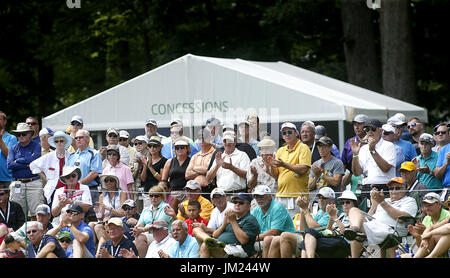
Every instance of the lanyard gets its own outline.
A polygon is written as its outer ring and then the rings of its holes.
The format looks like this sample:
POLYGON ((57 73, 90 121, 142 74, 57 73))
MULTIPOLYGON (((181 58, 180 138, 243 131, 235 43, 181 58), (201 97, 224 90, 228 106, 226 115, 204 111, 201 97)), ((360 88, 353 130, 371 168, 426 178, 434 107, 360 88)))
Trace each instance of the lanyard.
POLYGON ((1 216, 5 219, 5 224, 7 224, 9 220, 10 212, 10 203, 8 200, 8 204, 6 214, 6 218, 2 211, 0 208, 0 212, 1 216))
POLYGON ((33 250, 35 259, 38 253, 39 254, 40 251, 42 247, 43 241, 43 239, 41 239, 41 241, 37 250, 37 253, 34 247, 34 244, 32 250, 33 250))
POLYGON ((116 257, 120 249, 120 244, 119 244, 115 252, 114 251, 114 247, 112 244, 111 249, 111 255, 114 257, 116 257))

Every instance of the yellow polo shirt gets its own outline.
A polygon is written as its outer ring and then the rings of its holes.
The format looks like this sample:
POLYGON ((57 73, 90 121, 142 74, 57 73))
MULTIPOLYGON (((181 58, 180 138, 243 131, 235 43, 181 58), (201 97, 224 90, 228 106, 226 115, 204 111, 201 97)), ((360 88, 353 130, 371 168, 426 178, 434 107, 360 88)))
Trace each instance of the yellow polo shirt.
MULTIPOLYGON (((278 179, 278 189, 276 197, 297 197, 301 195, 298 193, 308 193, 308 180, 310 169, 303 175, 299 175, 294 173, 294 172, 283 167, 278 167, 279 174, 278 179)), ((276 159, 281 160, 287 163, 295 165, 302 164, 311 167, 311 152, 308 146, 302 143, 299 139, 296 144, 292 150, 288 151, 288 145, 279 148, 276 154, 276 159)))

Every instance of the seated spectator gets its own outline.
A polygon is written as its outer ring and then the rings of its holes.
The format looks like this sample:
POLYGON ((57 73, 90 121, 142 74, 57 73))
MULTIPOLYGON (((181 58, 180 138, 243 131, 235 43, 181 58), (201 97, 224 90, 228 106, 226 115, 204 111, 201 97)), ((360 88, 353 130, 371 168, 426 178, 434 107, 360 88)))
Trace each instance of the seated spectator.
POLYGON ((413 258, 422 258, 430 254, 439 239, 438 237, 431 237, 422 244, 422 235, 427 234, 433 230, 440 227, 446 223, 450 220, 450 212, 443 208, 440 198, 439 193, 431 192, 426 194, 422 200, 423 210, 426 215, 421 223, 416 223, 414 226, 410 225, 408 226, 408 230, 414 237, 416 241, 416 244, 419 248, 413 258))
POLYGON ((179 220, 175 220, 172 224, 172 237, 177 241, 172 244, 167 252, 163 250, 159 250, 158 253, 161 258, 199 258, 199 247, 197 241, 193 237, 188 234, 188 227, 185 221, 179 220))
POLYGON ((214 232, 212 237, 205 237, 199 251, 201 258, 208 258, 213 257, 217 258, 234 257, 251 257, 255 254, 254 245, 256 237, 259 233, 259 224, 255 217, 250 214, 251 196, 246 193, 240 193, 233 197, 232 201, 234 204, 234 210, 226 210, 224 221, 220 227, 214 232))
POLYGON ((102 244, 100 247, 96 257, 99 258, 123 258, 123 250, 133 251, 135 256, 137 256, 138 252, 136 247, 132 241, 124 236, 124 230, 123 223, 121 219, 117 217, 113 217, 108 220, 107 224, 107 228, 110 239, 102 244))
POLYGON ((425 185, 429 189, 439 191, 443 188, 441 180, 437 178, 432 174, 436 166, 437 161, 438 157, 438 152, 431 150, 435 143, 435 141, 431 135, 427 133, 423 133, 419 139, 419 143, 420 155, 414 158, 412 161, 417 169, 418 172, 417 175, 418 180, 425 185))
POLYGON ((356 207, 357 203, 357 196, 352 192, 346 189, 338 199, 340 200, 343 210, 339 215, 335 204, 328 204, 326 207, 326 211, 329 216, 329 220, 326 229, 327 230, 319 231, 310 228, 306 230, 303 243, 301 245, 302 251, 301 258, 315 258, 316 253, 321 257, 331 257, 344 258, 350 256, 350 243, 343 237, 343 233, 349 224, 348 213, 351 208, 356 207))
POLYGON ((180 204, 179 203, 177 218, 179 220, 184 220, 188 218, 188 216, 186 213, 188 202, 192 200, 197 200, 201 205, 201 210, 200 215, 204 220, 209 221, 211 213, 214 208, 210 201, 205 198, 201 195, 201 187, 200 183, 194 180, 189 180, 184 188, 186 190, 187 200, 180 204))
POLYGON ((20 228, 25 222, 25 215, 23 210, 20 204, 16 202, 9 200, 9 188, 0 188, 0 223, 4 223, 8 227, 9 231, 14 231, 20 228))
MULTIPOLYGON (((383 242, 388 235, 393 233, 397 218, 400 216, 416 216, 418 209, 416 201, 411 197, 406 196, 405 185, 402 178, 395 177, 387 183, 389 190, 390 198, 385 199, 385 194, 382 189, 380 192, 375 186, 370 193, 370 198, 372 205, 367 216, 358 208, 354 207, 349 211, 350 227, 344 230, 344 235, 350 242, 352 258, 359 258, 361 254, 362 245, 367 237, 368 244, 379 244, 383 242)), ((407 234, 407 227, 397 227, 398 231, 401 236, 407 234)), ((389 257, 395 257, 395 248, 389 248, 389 257)), ((385 250, 381 251, 381 258, 386 256, 385 250)))
POLYGON ((169 224, 164 220, 157 220, 149 227, 153 232, 154 241, 149 245, 145 258, 160 258, 158 251, 162 250, 162 252, 167 253, 172 245, 177 241, 169 235, 169 224))
POLYGON ((256 239, 255 248, 258 252, 262 252, 263 257, 266 258, 269 252, 270 245, 273 238, 284 232, 288 232, 295 233, 295 228, 289 213, 283 205, 277 201, 273 199, 272 192, 268 186, 262 185, 258 185, 254 190, 252 194, 258 205, 251 213, 257 220, 259 224, 260 232, 256 239))
POLYGON ((428 193, 428 188, 422 183, 417 179, 417 174, 418 172, 414 163, 409 161, 406 161, 401 164, 399 171, 404 182, 406 186, 406 190, 408 191, 408 196, 415 198, 419 206, 421 200, 423 200, 423 197, 428 193))
POLYGON ((71 234, 69 232, 65 231, 60 231, 57 237, 58 240, 61 246, 64 250, 66 254, 67 257, 70 257, 71 254, 73 254, 73 248, 72 243, 73 239, 71 234))
POLYGON ((25 258, 25 255, 21 249, 23 245, 22 244, 23 242, 19 236, 13 233, 10 233, 4 237, 4 241, 5 249, 1 249, 0 252, 0 258, 25 258))
POLYGON ((57 240, 53 235, 45 234, 41 223, 36 221, 32 221, 27 227, 27 234, 30 241, 28 245, 28 258, 65 258, 66 256, 65 252, 57 240))
POLYGON ((435 241, 436 243, 433 249, 429 255, 424 258, 434 258, 443 256, 449 250, 450 246, 450 217, 448 221, 443 221, 442 224, 429 232, 422 235, 423 248, 428 249, 426 244, 427 240, 431 240, 434 236, 436 238, 435 241))
MULTIPOLYGON (((296 215, 293 222, 299 222, 299 230, 302 232, 309 228, 314 228, 325 227, 329 221, 329 216, 326 210, 326 206, 335 202, 335 193, 330 187, 322 187, 317 194, 318 199, 319 209, 314 213, 311 212, 311 204, 308 208, 309 200, 304 196, 297 197, 296 203, 300 208, 300 214, 296 215)), ((289 232, 283 232, 280 237, 275 237, 272 241, 268 256, 270 258, 292 258, 293 256, 298 257, 301 255, 301 245, 303 241, 303 238, 301 234, 289 232)))
POLYGON ((140 218, 140 214, 138 212, 138 207, 135 201, 130 199, 128 199, 123 203, 122 208, 124 211, 125 215, 122 219, 124 228, 124 232, 127 237, 134 241, 136 239, 135 238, 132 233, 133 228, 136 226, 140 218))
POLYGON ((188 226, 188 234, 192 236, 193 236, 193 230, 194 226, 191 226, 195 223, 205 224, 205 227, 208 223, 208 221, 204 219, 200 216, 201 208, 201 207, 200 203, 196 200, 189 200, 188 202, 187 209, 187 213, 188 219, 185 220, 188 226))

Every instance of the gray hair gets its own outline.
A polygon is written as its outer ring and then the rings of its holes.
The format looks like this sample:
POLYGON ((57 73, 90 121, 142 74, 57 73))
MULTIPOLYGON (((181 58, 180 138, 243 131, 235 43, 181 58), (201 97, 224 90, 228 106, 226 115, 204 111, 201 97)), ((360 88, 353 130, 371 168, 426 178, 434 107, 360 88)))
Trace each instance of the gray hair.
POLYGON ((182 228, 186 231, 188 231, 188 227, 186 222, 181 220, 176 220, 172 223, 172 227, 173 226, 180 224, 181 224, 182 228))
POLYGON ((42 231, 44 228, 43 229, 43 224, 37 221, 29 221, 27 224, 28 227, 36 226, 38 230, 42 231))
POLYGON ((312 121, 308 120, 302 123, 302 127, 305 126, 307 126, 311 128, 314 133, 315 131, 315 125, 312 121))

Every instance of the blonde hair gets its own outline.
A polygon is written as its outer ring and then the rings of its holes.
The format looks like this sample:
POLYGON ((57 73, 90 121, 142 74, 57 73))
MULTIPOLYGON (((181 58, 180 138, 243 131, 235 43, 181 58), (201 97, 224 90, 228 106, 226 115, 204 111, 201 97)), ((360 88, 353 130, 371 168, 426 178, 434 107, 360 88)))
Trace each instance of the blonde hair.
POLYGON ((163 187, 159 185, 158 185, 151 187, 148 192, 149 194, 149 195, 154 192, 155 192, 161 195, 161 196, 164 202, 165 200, 166 202, 167 195, 166 197, 166 193, 163 187))

